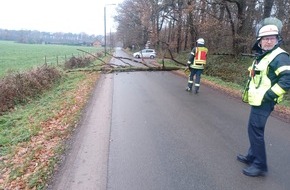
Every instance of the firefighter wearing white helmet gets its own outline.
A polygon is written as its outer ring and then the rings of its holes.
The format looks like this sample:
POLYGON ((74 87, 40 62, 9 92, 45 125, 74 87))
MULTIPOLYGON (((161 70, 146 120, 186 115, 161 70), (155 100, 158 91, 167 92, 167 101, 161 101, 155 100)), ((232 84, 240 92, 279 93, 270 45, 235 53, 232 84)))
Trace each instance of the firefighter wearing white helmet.
POLYGON ((282 41, 281 35, 282 23, 281 21, 275 18, 266 18, 258 24, 256 32, 256 38, 257 40, 253 48, 257 55, 252 65, 249 69, 249 81, 246 89, 249 89, 243 94, 248 94, 246 101, 251 105, 251 109, 248 124, 248 131, 250 146, 246 155, 238 155, 237 159, 241 162, 245 163, 249 166, 243 170, 243 173, 248 176, 259 176, 263 175, 268 171, 264 136, 265 126, 268 118, 277 103, 281 102, 284 94, 290 89, 290 63, 289 54, 279 47, 282 41))
POLYGON ((204 46, 205 42, 203 38, 199 38, 197 41, 198 44, 203 44, 204 46))
POLYGON ((206 63, 207 54, 208 50, 205 46, 205 41, 203 38, 199 38, 196 42, 197 42, 197 46, 193 48, 189 56, 188 62, 187 62, 190 73, 188 78, 188 82, 187 86, 186 91, 191 92, 193 87, 193 82, 194 84, 194 91, 196 95, 199 92, 201 75, 204 69, 204 67, 206 63), (194 81, 194 77, 195 75, 195 79, 194 81))

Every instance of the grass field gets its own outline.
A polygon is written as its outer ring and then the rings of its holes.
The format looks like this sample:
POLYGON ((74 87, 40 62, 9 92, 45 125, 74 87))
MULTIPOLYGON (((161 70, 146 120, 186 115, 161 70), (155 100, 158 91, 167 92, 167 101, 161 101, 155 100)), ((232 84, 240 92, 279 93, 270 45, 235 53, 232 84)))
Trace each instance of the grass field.
POLYGON ((25 44, 17 43, 10 41, 0 41, 0 77, 5 76, 8 72, 15 71, 22 71, 31 69, 33 67, 41 65, 45 63, 55 65, 62 64, 72 56, 78 57, 86 54, 76 49, 81 49, 91 53, 99 51, 102 51, 102 48, 91 47, 75 46, 56 45, 32 44, 25 44))
MULTIPOLYGON (((42 93, 25 104, 18 105, 12 110, 0 116, 0 189, 45 189, 47 181, 52 174, 55 165, 64 148, 64 143, 71 134, 77 125, 81 112, 86 103, 99 76, 99 72, 68 72, 50 89, 42 93)), ((58 63, 61 67, 65 60, 73 56, 78 57, 86 55, 84 52, 76 50, 79 49, 92 53, 101 52, 102 48, 76 46, 50 45, 21 44, 5 41, 0 41, 0 80, 6 76, 10 71, 26 71, 30 69, 44 64, 46 59, 47 64, 55 66, 58 58, 58 63)), ((102 57, 105 62, 109 62, 110 56, 102 57)), ((97 64, 101 62, 97 60, 93 62, 97 64)))

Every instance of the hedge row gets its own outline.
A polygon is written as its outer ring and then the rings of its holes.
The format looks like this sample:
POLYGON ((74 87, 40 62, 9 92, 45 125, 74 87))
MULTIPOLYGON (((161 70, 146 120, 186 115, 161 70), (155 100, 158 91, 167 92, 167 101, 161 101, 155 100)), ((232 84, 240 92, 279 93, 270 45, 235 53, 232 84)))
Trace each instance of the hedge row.
POLYGON ((15 105, 25 103, 30 99, 37 96, 46 90, 52 87, 55 82, 61 78, 62 74, 57 68, 45 65, 41 66, 26 72, 15 72, 10 74, 4 78, 0 80, 0 115, 9 110, 14 109, 15 105))

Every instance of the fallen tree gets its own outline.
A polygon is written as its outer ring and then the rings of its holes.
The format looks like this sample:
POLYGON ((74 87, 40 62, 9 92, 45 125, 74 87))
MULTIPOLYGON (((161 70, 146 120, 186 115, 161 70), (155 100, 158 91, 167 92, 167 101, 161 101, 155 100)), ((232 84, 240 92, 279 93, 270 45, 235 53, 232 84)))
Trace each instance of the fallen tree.
POLYGON ((181 66, 165 66, 164 64, 164 60, 162 65, 156 64, 149 64, 144 61, 145 60, 140 61, 133 58, 123 57, 119 56, 115 56, 109 53, 106 53, 109 55, 114 58, 119 60, 126 65, 119 65, 112 63, 107 63, 103 60, 95 55, 80 49, 78 49, 78 50, 86 53, 92 56, 101 62, 101 64, 95 65, 94 63, 92 67, 80 68, 71 70, 67 70, 67 72, 77 72, 81 71, 85 72, 98 71, 105 73, 120 72, 125 72, 146 71, 170 71, 184 69, 183 65, 181 66), (125 60, 132 62, 141 64, 143 66, 135 66, 125 60))

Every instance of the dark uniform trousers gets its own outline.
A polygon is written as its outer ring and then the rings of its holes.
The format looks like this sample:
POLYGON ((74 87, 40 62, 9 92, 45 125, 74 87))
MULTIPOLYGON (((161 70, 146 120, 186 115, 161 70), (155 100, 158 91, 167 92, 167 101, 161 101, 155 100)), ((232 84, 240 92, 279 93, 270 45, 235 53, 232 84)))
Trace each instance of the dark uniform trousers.
POLYGON ((267 164, 266 151, 264 137, 264 133, 267 120, 273 110, 274 110, 275 102, 263 102, 261 106, 251 106, 251 110, 248 125, 248 134, 250 143, 250 147, 248 151, 247 159, 252 162, 254 166, 265 171, 267 171, 267 164))
POLYGON ((203 69, 198 69, 190 68, 189 82, 190 81, 192 81, 192 83, 188 83, 188 86, 191 90, 193 86, 193 80, 195 84, 195 90, 199 90, 200 83, 201 77, 202 72, 203 74, 203 69), (194 81, 194 77, 195 75, 195 79, 194 81))

